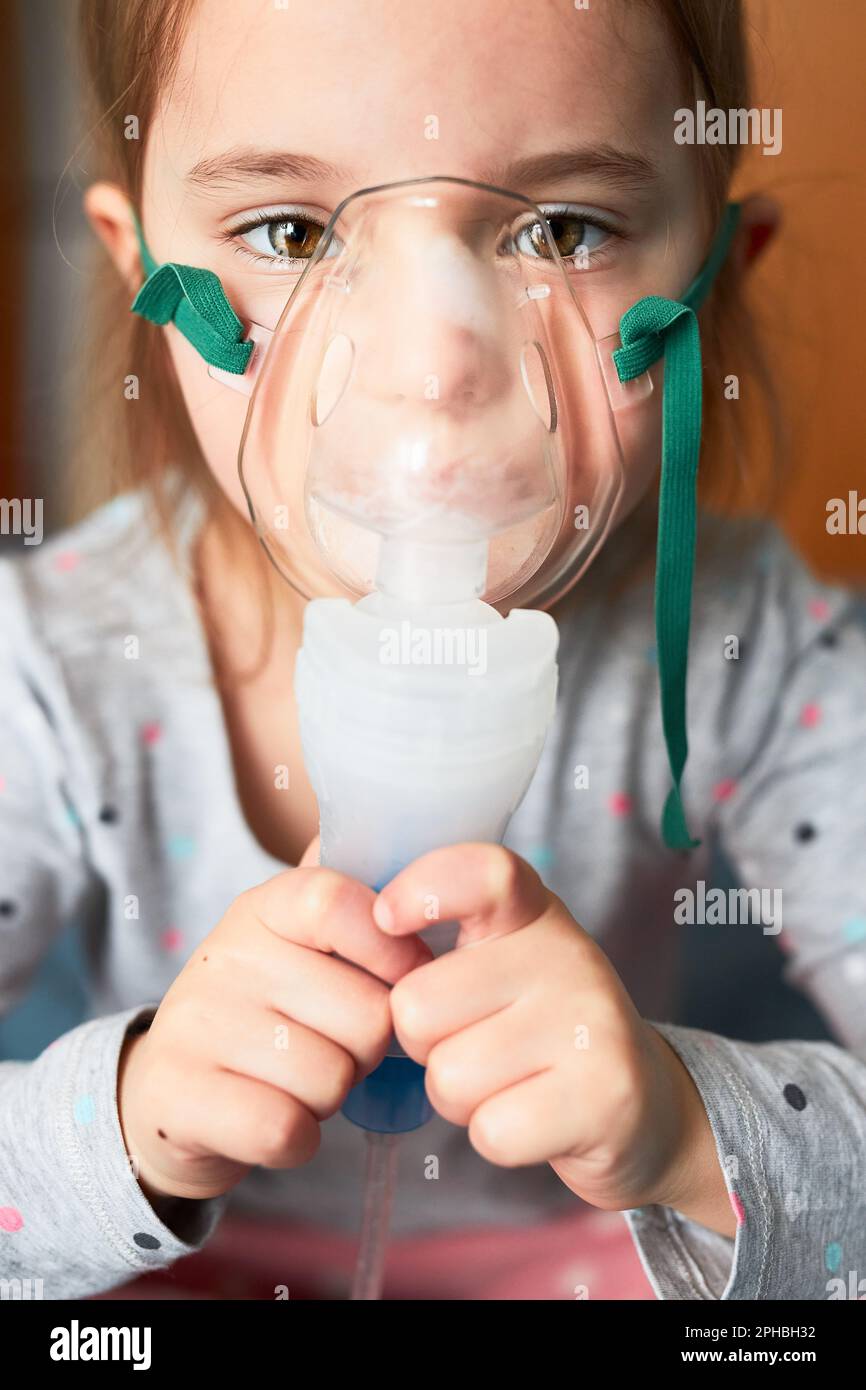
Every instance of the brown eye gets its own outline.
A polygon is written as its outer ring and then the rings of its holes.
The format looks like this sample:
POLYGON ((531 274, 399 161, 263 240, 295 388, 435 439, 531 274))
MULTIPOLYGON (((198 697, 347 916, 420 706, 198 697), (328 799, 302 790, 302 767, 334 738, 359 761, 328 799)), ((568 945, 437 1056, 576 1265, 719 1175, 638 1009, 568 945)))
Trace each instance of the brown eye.
POLYGON ((318 253, 327 258, 338 255, 343 247, 339 238, 332 234, 325 248, 320 247, 327 220, 327 212, 319 216, 301 209, 287 209, 274 212, 273 216, 260 215, 246 225, 235 229, 231 235, 239 239, 258 261, 271 263, 272 268, 279 262, 294 263, 295 268, 318 253))
POLYGON ((580 250, 586 257, 595 252, 611 235, 608 227, 575 213, 552 210, 546 215, 543 223, 536 220, 523 226, 514 238, 517 248, 523 255, 552 260, 548 239, 545 235, 545 226, 559 254, 565 262, 573 259, 580 250))
POLYGON ((278 255, 292 259, 307 259, 312 256, 323 232, 323 227, 302 218, 295 218, 287 221, 269 223, 267 228, 270 245, 278 255))
MULTIPOLYGON (((565 259, 573 255, 580 246, 585 244, 585 231, 586 225, 582 219, 566 216, 552 216, 546 219, 550 235, 560 255, 565 259)), ((535 222, 528 230, 535 254, 551 259, 549 248, 541 224, 535 222)))

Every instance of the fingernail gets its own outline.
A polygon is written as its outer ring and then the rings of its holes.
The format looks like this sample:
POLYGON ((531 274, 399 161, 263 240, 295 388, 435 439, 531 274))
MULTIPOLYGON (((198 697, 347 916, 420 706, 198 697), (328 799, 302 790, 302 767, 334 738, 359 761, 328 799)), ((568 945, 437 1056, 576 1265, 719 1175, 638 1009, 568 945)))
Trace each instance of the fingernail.
POLYGON ((385 932, 393 932, 395 923, 394 915, 390 907, 383 897, 379 896, 374 903, 373 912, 373 917, 378 926, 385 932))

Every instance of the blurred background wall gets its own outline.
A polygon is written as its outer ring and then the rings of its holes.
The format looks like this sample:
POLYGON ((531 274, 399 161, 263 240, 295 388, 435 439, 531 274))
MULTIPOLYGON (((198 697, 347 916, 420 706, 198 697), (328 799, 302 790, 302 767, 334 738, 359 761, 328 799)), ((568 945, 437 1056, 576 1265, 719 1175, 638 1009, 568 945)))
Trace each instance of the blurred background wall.
MULTIPOLYGON (((46 532, 63 526, 68 506, 68 481, 64 466, 76 385, 75 362, 83 338, 89 246, 81 216, 71 215, 76 191, 61 179, 66 163, 73 155, 79 134, 79 87, 75 39, 76 0, 3 0, 0 10, 0 97, 2 103, 0 185, 3 213, 0 235, 3 314, 0 318, 2 418, 0 497, 43 497, 46 532), (56 213, 62 249, 54 241, 56 213)), ((0 537, 2 548, 11 541, 0 537)))
POLYGON ((819 573, 866 583, 866 536, 831 536, 826 529, 826 502, 856 489, 866 498, 866 357, 862 327, 866 314, 866 264, 863 233, 866 211, 866 2, 857 0, 746 0, 754 78, 753 104, 783 111, 783 151, 770 158, 749 149, 735 192, 763 191, 779 199, 784 217, 780 234, 754 271, 753 300, 789 427, 789 490, 778 514, 788 533, 819 573))

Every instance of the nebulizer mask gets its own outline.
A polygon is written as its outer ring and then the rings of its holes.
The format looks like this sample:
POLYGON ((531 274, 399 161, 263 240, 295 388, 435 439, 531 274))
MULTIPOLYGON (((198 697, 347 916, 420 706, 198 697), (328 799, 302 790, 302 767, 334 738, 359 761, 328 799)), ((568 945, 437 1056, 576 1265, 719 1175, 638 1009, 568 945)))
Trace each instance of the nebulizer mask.
MULTIPOLYGON (((665 842, 678 850, 691 846, 678 790, 686 757, 685 686, 701 409, 701 365, 696 313, 726 253, 738 214, 729 207, 704 270, 680 301, 650 296, 628 309, 612 337, 595 337, 582 300, 586 245, 520 194, 457 177, 410 179, 356 192, 341 202, 297 272, 276 327, 240 322, 211 271, 151 260, 142 241, 148 277, 132 308, 158 323, 172 321, 204 357, 215 380, 250 395, 238 466, 253 525, 274 565, 308 602, 296 671, 296 693, 305 761, 321 810, 321 860, 377 888, 430 848, 472 840, 499 841, 535 770, 555 702, 557 629, 546 609, 578 580, 622 511, 628 465, 621 443, 624 413, 651 408, 652 366, 664 359, 663 432, 656 603, 663 722, 674 783, 662 816, 665 842)), ((389 1136, 418 1127, 430 1116, 422 1071, 395 1043, 380 1067, 351 1092, 343 1113, 373 1135, 389 1136)), ((381 1256, 384 1210, 373 1199, 364 1288, 376 1284, 371 1268, 381 1256)), ((384 1180, 391 1150, 371 1147, 370 1194, 384 1180)))

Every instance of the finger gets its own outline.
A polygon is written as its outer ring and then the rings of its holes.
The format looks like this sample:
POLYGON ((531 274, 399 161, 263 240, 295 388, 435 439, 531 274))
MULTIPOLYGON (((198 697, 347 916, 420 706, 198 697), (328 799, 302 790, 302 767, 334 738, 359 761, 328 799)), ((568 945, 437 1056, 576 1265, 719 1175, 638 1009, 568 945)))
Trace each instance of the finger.
POLYGON ((398 936, 414 933, 430 925, 432 906, 439 921, 457 920, 462 925, 457 947, 493 936, 516 931, 538 918, 544 911, 550 895, 538 875, 524 860, 502 846, 478 843, 435 850, 413 862, 386 885, 376 899, 372 915, 383 931, 398 936))
POLYGON ((472 1115, 468 1129, 470 1142, 482 1157, 498 1166, 511 1167, 540 1163, 568 1152, 578 1140, 581 1100, 573 1078, 556 1068, 530 1077, 484 1100, 472 1115))
MULTIPOLYGON (((500 934, 495 941, 485 941, 482 951, 450 951, 407 975, 391 990, 391 1009, 396 1035, 414 1062, 427 1063, 431 1050, 440 1041, 495 1015, 517 1022, 531 1016, 534 1036, 548 1039, 550 1056, 559 1056, 575 1036, 559 1038, 560 1021, 578 1007, 578 1000, 598 982, 599 996, 608 979, 594 970, 584 944, 599 952, 554 894, 550 894, 548 910, 526 930, 500 934)), ((504 1037, 495 1045, 501 1053, 508 1039, 504 1037)))
POLYGON ((307 867, 287 870, 244 894, 234 904, 239 912, 252 912, 265 928, 276 936, 322 952, 336 954, 360 966, 388 983, 394 983, 415 966, 431 959, 432 953, 423 941, 401 941, 390 938, 379 930, 372 917, 373 891, 357 881, 328 868, 307 867))
POLYGON ((258 1165, 275 1168, 294 1168, 314 1157, 320 1142, 319 1125, 313 1114, 297 1099, 264 1082, 224 1070, 208 1070, 195 1085, 185 1075, 183 1088, 173 1087, 167 1093, 176 1099, 166 1101, 164 1115, 159 1126, 169 1151, 186 1151, 193 1160, 216 1156, 245 1165, 258 1165))
POLYGON ((266 1003, 284 1020, 291 1019, 329 1039, 350 1054, 357 1064, 357 1080, 372 1070, 382 1058, 391 1032, 390 992, 383 983, 350 963, 286 942, 286 966, 277 973, 271 972, 264 986, 266 1003))
POLYGON ((475 951, 451 951, 416 969, 395 985, 390 994, 390 1009, 396 1034, 406 1053, 421 1065, 426 1065, 431 1051, 440 1041, 502 1012, 507 1012, 519 997, 527 978, 522 953, 513 947, 522 940, 519 935, 509 934, 486 945, 482 969, 475 951))
POLYGON ((269 1010, 250 1010, 248 1017, 238 1018, 229 1055, 220 1059, 224 1070, 264 1082, 294 1097, 320 1121, 338 1111, 355 1079, 356 1063, 351 1053, 330 1039, 294 1020, 269 1010))
POLYGON ((468 1125, 473 1114, 486 1099, 548 1069, 551 1064, 551 1049, 549 1039, 538 1025, 537 1014, 518 1001, 493 1015, 444 1038, 432 1048, 426 1060, 427 1071, 425 1083, 428 1096, 437 1113, 453 1124, 468 1125))

